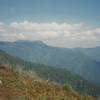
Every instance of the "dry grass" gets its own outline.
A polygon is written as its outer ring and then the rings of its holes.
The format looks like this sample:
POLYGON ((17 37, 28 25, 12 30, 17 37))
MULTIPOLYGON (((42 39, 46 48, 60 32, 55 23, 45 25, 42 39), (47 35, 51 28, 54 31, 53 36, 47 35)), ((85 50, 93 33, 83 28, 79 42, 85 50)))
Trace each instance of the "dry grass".
POLYGON ((20 72, 13 70, 12 69, 7 67, 1 66, 0 69, 0 82, 1 80, 0 89, 0 100, 96 100, 92 97, 88 96, 82 96, 76 93, 72 92, 72 90, 68 90, 62 86, 58 84, 53 83, 49 83, 48 81, 37 80, 33 77, 31 77, 31 76, 27 74, 23 74, 20 72))

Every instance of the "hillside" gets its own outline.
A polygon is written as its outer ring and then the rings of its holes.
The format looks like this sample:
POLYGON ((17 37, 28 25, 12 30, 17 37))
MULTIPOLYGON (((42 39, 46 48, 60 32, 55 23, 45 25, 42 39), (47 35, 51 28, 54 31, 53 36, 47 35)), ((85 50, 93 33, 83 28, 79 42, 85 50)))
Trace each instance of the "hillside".
POLYGON ((42 79, 45 80, 47 80, 51 82, 54 82, 62 84, 70 84, 73 89, 82 94, 87 94, 96 96, 100 95, 100 88, 95 86, 91 84, 87 81, 78 75, 69 71, 65 69, 60 68, 56 68, 40 64, 35 64, 30 62, 26 62, 18 58, 11 56, 6 53, 2 51, 0 51, 0 64, 3 65, 8 65, 14 69, 16 69, 16 66, 19 70, 21 68, 27 71, 31 71, 30 70, 42 79))
POLYGON ((86 79, 87 80, 95 84, 99 85, 100 83, 99 72, 100 74, 100 63, 97 62, 83 53, 79 50, 72 48, 74 49, 63 48, 59 48, 47 46, 47 45, 40 41, 33 41, 35 42, 29 41, 17 41, 15 42, 0 42, 0 49, 5 51, 9 54, 20 58, 26 61, 30 61, 34 63, 43 64, 50 65, 48 66, 53 66, 57 68, 65 68, 80 75, 86 79))
POLYGON ((8 67, 10 66, 0 66, 0 99, 3 100, 95 100, 97 99, 89 96, 84 96, 80 95, 74 91, 68 86, 66 85, 67 86, 62 86, 58 84, 52 83, 46 82, 48 81, 43 81, 34 79, 34 76, 30 75, 30 73, 25 73, 22 71, 14 70, 10 68, 8 67))

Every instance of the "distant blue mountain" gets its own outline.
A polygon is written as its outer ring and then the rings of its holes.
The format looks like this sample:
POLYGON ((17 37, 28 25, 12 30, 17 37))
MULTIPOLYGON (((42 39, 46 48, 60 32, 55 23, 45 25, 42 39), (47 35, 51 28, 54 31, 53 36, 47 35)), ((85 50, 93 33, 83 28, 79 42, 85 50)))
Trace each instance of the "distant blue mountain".
POLYGON ((98 62, 100 62, 100 47, 97 47, 93 48, 88 48, 80 49, 83 53, 87 55, 91 58, 97 61, 98 62))
POLYGON ((100 84, 100 79, 99 75, 100 71, 100 63, 95 60, 91 56, 90 58, 89 53, 86 54, 85 48, 84 50, 78 49, 72 48, 74 49, 64 48, 52 47, 47 45, 40 41, 30 41, 24 40, 26 41, 19 40, 21 41, 11 42, 0 42, 0 49, 6 52, 11 55, 18 57, 24 60, 29 61, 36 63, 44 64, 57 67, 60 68, 65 68, 80 75, 91 82, 96 84, 100 84))

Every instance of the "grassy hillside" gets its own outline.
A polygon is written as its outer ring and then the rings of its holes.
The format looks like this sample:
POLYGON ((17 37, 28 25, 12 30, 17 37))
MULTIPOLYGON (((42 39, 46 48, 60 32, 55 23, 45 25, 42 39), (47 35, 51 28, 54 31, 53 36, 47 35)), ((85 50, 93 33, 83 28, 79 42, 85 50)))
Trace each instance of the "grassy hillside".
POLYGON ((73 89, 82 94, 87 94, 91 95, 96 96, 100 95, 100 88, 95 86, 91 84, 87 81, 85 80, 81 77, 75 74, 70 72, 71 71, 67 71, 66 69, 55 68, 44 65, 39 64, 35 64, 28 62, 26 62, 20 59, 9 55, 2 51, 0 51, 0 64, 3 65, 8 65, 12 67, 14 69, 16 66, 18 69, 23 68, 25 70, 30 72, 30 70, 36 75, 40 77, 41 79, 51 81, 49 82, 54 82, 62 84, 70 84, 73 89))
POLYGON ((0 99, 3 100, 95 100, 97 99, 90 96, 84 96, 80 95, 71 89, 68 85, 64 86, 62 86, 58 84, 52 83, 47 82, 49 81, 36 80, 32 74, 30 76, 30 73, 25 73, 24 71, 20 71, 12 69, 7 66, 0 66, 0 99))

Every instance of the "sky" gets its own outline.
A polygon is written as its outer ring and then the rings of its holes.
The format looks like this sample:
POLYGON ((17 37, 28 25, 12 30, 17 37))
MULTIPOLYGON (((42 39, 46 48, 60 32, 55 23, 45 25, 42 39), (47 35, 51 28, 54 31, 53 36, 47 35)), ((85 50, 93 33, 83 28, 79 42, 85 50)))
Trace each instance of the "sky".
POLYGON ((44 41, 46 43, 53 46, 66 47, 89 47, 100 46, 100 0, 0 0, 0 41, 8 41, 25 40, 29 40, 33 41, 38 40, 44 41))

